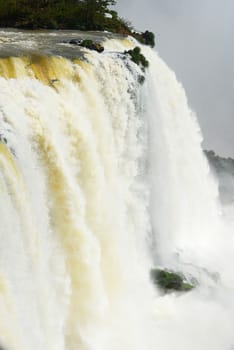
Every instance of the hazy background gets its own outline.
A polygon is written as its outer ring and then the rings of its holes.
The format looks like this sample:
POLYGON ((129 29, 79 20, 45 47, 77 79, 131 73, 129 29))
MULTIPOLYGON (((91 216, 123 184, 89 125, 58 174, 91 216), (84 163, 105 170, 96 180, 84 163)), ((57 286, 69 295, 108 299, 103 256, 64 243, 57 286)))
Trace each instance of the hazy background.
POLYGON ((190 105, 196 112, 204 135, 204 148, 214 150, 221 155, 234 157, 234 54, 234 0, 118 0, 116 8, 120 16, 130 20, 136 29, 143 30, 148 29, 154 31, 156 38, 156 49, 160 55, 176 73, 177 77, 185 87, 190 105))

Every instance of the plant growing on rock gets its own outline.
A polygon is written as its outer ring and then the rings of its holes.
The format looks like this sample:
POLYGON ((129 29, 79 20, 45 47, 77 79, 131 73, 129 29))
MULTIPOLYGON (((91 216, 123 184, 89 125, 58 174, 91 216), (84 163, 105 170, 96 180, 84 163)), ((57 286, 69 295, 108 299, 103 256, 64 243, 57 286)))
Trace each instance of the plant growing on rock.
POLYGON ((94 50, 100 53, 104 51, 104 47, 101 44, 90 39, 78 40, 80 39, 73 39, 69 41, 70 44, 79 46, 87 48, 91 50, 94 50))
POLYGON ((183 275, 171 271, 160 269, 152 269, 150 273, 152 281, 160 288, 164 291, 166 292, 171 291, 175 291, 186 292, 192 290, 195 286, 189 283, 188 282, 183 275))
POLYGON ((124 54, 128 54, 133 62, 140 66, 143 71, 144 71, 146 70, 144 69, 149 67, 149 63, 147 59, 145 57, 141 52, 140 46, 139 48, 138 46, 131 50, 129 50, 124 52, 124 54))
POLYGON ((104 47, 99 43, 93 41, 89 39, 86 39, 82 41, 80 45, 81 46, 89 49, 94 50, 100 53, 104 51, 104 47))

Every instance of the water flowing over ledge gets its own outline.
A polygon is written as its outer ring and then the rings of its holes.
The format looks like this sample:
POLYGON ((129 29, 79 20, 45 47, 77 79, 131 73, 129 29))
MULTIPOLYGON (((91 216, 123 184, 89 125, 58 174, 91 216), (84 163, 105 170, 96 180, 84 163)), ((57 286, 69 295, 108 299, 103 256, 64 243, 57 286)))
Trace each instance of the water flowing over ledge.
POLYGON ((228 304, 232 302, 233 275, 228 267, 232 260, 233 240, 221 216, 216 182, 210 173, 207 161, 201 149, 201 133, 195 117, 188 107, 185 93, 173 74, 152 49, 141 47, 150 64, 144 85, 138 83, 140 68, 129 60, 123 60, 122 52, 136 45, 131 39, 109 39, 104 42, 105 52, 101 54, 84 49, 82 58, 69 55, 47 55, 28 51, 19 57, 4 57, 0 59, 0 164, 1 208, 0 233, 1 237, 0 258, 0 341, 5 348, 11 350, 89 350, 170 349, 176 343, 180 349, 229 349, 233 342, 230 321, 234 314, 234 310, 226 307, 223 296, 228 304), (162 296, 151 284, 149 273, 152 264, 178 268, 200 280, 200 286, 185 296, 162 296), (204 310, 205 316, 197 312, 199 308, 204 310), (218 311, 220 319, 213 317, 218 311))

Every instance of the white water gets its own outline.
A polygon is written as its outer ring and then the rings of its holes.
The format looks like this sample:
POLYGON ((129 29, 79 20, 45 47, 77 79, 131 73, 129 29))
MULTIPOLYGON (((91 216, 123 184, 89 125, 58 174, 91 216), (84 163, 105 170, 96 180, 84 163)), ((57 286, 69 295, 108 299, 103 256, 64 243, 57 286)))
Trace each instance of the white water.
POLYGON ((86 53, 87 64, 51 58, 33 68, 21 58, 3 64, 10 77, 0 78, 0 132, 8 141, 0 143, 0 226, 0 341, 5 349, 40 350, 140 350, 199 349, 230 350, 234 341, 232 322, 234 315, 233 296, 234 278, 232 267, 234 246, 230 226, 224 221, 218 201, 217 186, 201 150, 201 134, 195 117, 189 110, 184 92, 173 74, 151 49, 142 48, 150 63, 145 84, 140 87, 136 80, 140 70, 131 61, 128 68, 117 51, 123 52, 131 43, 118 40, 108 40, 105 54, 86 53), (189 276, 194 276, 201 284, 187 295, 161 295, 149 281, 149 272, 154 260, 156 266, 162 265, 182 271, 189 276))
POLYGON ((226 221, 218 197, 218 188, 216 180, 212 175, 201 147, 202 138, 200 129, 195 116, 188 107, 184 90, 176 80, 175 76, 155 54, 147 52, 147 56, 151 61, 148 91, 147 107, 150 129, 150 145, 149 149, 151 165, 150 171, 151 187, 151 213, 154 236, 154 258, 156 263, 178 271, 183 271, 186 275, 195 277, 200 285, 191 293, 182 296, 170 295, 156 299, 157 337, 160 349, 233 349, 234 339, 232 328, 232 322, 234 318, 233 298, 234 276, 232 267, 234 246, 233 233, 233 220, 226 221))

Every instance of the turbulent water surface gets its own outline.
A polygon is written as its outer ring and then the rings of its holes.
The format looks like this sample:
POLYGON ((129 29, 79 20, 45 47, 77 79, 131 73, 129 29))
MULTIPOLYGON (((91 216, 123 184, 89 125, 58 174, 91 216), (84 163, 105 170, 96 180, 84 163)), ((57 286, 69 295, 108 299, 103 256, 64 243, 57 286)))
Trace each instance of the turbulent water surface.
POLYGON ((175 76, 152 49, 141 47, 150 64, 144 85, 138 83, 141 70, 122 53, 136 44, 133 40, 114 38, 109 34, 85 34, 104 43, 105 51, 101 54, 68 44, 68 40, 85 35, 78 32, 23 32, 3 29, 0 33, 0 161, 0 342, 5 350, 167 350, 172 349, 188 350, 232 350, 234 342, 232 323, 234 316, 234 279, 233 266, 234 258, 233 221, 219 202, 218 184, 201 149, 201 133, 195 116, 189 109, 184 91, 175 76), (161 266, 183 272, 188 278, 196 282, 196 288, 186 294, 163 294, 150 282, 149 271, 154 266, 161 266))

